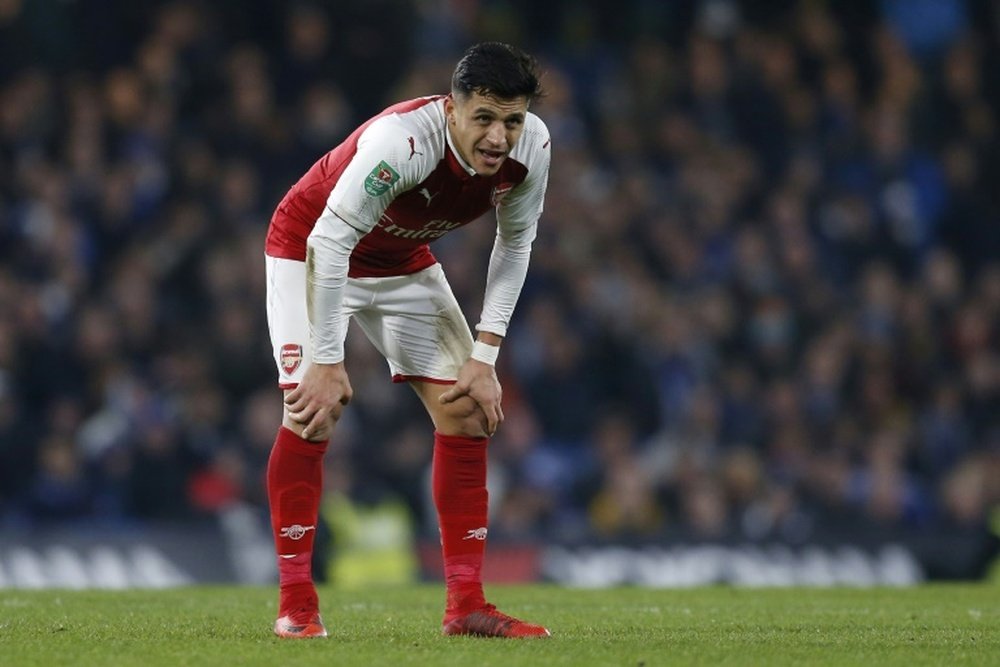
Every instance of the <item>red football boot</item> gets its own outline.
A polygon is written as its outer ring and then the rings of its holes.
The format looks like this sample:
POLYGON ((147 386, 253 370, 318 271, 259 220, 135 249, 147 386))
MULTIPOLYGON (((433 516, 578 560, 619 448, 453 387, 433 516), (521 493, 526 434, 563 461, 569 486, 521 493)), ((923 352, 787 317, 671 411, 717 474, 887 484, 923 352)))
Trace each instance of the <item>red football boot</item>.
POLYGON ((444 635, 467 635, 483 637, 516 638, 533 638, 548 637, 552 634, 545 627, 528 623, 498 611, 494 605, 487 604, 482 607, 462 615, 455 616, 449 619, 446 615, 442 631, 444 635))
POLYGON ((280 617, 275 621, 274 632, 279 638, 314 638, 327 637, 327 632, 318 612, 300 612, 280 617))

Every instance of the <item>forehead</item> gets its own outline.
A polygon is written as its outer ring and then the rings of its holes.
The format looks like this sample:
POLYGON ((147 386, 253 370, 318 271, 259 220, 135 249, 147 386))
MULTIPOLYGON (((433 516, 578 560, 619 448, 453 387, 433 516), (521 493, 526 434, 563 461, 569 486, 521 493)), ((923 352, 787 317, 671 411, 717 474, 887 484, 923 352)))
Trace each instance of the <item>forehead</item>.
POLYGON ((490 111, 499 116, 508 116, 514 114, 526 114, 528 107, 528 100, 526 96, 511 98, 502 98, 491 95, 485 95, 474 92, 466 98, 457 98, 458 104, 465 110, 475 112, 485 110, 490 111))

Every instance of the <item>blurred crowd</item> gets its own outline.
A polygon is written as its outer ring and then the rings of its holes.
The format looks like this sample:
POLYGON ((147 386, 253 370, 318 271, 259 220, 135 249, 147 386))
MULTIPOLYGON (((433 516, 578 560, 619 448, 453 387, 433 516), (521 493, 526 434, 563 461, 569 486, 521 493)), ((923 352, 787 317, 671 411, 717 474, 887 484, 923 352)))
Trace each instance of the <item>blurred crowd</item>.
MULTIPOLYGON (((26 527, 60 521, 133 522, 206 518, 239 502, 265 508, 263 470, 282 412, 264 314, 263 238, 273 207, 301 173, 359 123, 395 100, 447 91, 452 66, 467 45, 486 38, 513 42, 540 56, 547 95, 535 108, 553 133, 553 168, 531 270, 499 364, 506 420, 491 446, 492 535, 512 537, 809 539, 831 525, 980 531, 1000 505, 1000 80, 1000 8, 976 0, 580 2, 576 1, 392 0, 257 2, 0 0, 0 526, 26 527)), ((427 535, 435 531, 426 493, 432 427, 412 391, 390 382, 388 368, 358 330, 351 329, 346 360, 355 393, 327 454, 328 487, 363 504, 401 498, 427 535)), ((432 245, 472 323, 477 321, 494 226, 488 217, 432 245)))

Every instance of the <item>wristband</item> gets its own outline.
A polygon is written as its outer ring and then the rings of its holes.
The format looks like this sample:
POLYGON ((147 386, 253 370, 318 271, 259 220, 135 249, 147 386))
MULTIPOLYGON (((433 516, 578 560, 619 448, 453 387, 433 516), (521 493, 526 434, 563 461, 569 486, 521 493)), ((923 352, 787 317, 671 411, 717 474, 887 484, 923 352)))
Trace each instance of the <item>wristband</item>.
POLYGON ((470 358, 492 366, 495 366, 499 353, 500 348, 478 340, 475 340, 470 357, 470 358))

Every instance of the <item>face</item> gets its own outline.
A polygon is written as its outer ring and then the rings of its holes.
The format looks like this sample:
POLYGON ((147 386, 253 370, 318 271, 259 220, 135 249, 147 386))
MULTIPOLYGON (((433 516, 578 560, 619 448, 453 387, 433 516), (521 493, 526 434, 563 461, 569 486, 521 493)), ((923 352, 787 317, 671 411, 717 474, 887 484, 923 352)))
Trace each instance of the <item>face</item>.
POLYGON ((464 160, 481 176, 489 176, 496 173, 522 133, 528 106, 528 97, 505 99, 473 93, 469 97, 449 95, 445 103, 445 110, 453 143, 464 160))

